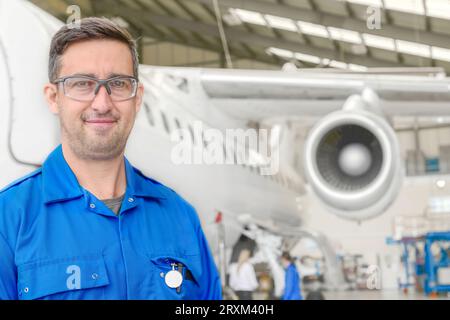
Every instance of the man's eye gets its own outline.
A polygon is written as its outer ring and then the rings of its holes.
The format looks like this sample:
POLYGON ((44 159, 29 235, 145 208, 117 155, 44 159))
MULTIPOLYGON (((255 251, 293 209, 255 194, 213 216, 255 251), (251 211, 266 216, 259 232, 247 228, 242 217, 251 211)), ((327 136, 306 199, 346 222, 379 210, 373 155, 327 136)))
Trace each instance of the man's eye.
POLYGON ((78 88, 88 88, 92 86, 93 84, 93 82, 92 81, 80 80, 81 81, 77 81, 73 83, 73 87, 78 88))
POLYGON ((126 86, 126 82, 123 80, 115 80, 111 82, 110 85, 111 86, 115 88, 122 88, 126 86))

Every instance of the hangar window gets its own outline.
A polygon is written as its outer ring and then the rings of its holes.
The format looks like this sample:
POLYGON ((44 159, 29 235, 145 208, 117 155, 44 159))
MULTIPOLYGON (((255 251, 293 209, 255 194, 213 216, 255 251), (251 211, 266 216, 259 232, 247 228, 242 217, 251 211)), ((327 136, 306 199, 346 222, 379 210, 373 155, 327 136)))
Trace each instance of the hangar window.
POLYGON ((183 140, 184 137, 181 131, 182 129, 181 125, 179 120, 175 117, 174 120, 175 125, 178 131, 178 133, 180 140, 183 140))
POLYGON ((191 139, 193 140, 191 140, 193 145, 197 144, 196 143, 195 137, 193 129, 191 125, 188 125, 188 128, 190 132, 191 135, 191 139))
POLYGON ((283 187, 287 187, 287 185, 284 175, 281 175, 281 182, 283 186, 283 187))
POLYGON ((167 134, 170 134, 170 129, 166 114, 161 110, 161 117, 163 122, 164 128, 167 134))
POLYGON ((205 138, 204 133, 203 131, 202 133, 202 140, 204 148, 207 148, 208 145, 205 138))
POLYGON ((175 117, 174 120, 175 124, 177 128, 177 129, 181 130, 181 125, 178 119, 175 117))
POLYGON ((226 145, 226 143, 225 140, 222 146, 223 148, 223 156, 226 163, 227 156, 226 145))
POLYGON ((145 102, 144 103, 144 108, 146 115, 148 121, 151 126, 154 126, 155 124, 154 117, 151 109, 149 105, 145 102))

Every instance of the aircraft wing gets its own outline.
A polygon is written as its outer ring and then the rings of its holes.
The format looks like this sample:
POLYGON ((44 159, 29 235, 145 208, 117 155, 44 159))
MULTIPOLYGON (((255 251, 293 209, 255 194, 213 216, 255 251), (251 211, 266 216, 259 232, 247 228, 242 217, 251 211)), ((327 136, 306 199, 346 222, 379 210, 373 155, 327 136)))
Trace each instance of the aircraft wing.
POLYGON ((205 69, 201 71, 201 84, 205 92, 216 106, 232 116, 239 118, 249 118, 278 116, 322 116, 336 110, 341 109, 344 102, 350 95, 360 93, 367 88, 374 90, 382 101, 382 112, 388 116, 437 116, 450 114, 450 78, 446 78, 437 68, 419 69, 398 69, 398 75, 391 68, 388 73, 381 71, 362 73, 350 73, 309 70, 299 71, 276 71, 205 69))

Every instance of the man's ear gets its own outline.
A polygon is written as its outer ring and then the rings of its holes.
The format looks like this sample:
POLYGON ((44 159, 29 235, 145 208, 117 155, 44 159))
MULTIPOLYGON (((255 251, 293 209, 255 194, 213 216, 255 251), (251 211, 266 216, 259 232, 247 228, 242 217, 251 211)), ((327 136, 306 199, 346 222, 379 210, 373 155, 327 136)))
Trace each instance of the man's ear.
POLYGON ((57 114, 59 113, 58 104, 58 96, 57 85, 51 83, 47 83, 44 87, 44 94, 48 104, 49 108, 52 113, 57 114))
POLYGON ((136 113, 138 113, 141 107, 141 105, 143 101, 144 87, 142 83, 139 83, 137 90, 136 97, 136 104, 135 109, 136 107, 136 113))

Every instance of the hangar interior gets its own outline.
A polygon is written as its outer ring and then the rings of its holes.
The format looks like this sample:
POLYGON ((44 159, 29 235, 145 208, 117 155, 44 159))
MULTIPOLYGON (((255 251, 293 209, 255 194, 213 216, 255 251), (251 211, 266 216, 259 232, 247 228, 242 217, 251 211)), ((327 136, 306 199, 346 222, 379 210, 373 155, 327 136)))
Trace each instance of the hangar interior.
MULTIPOLYGON (((51 0, 32 0, 30 1, 64 22, 79 10, 81 17, 104 16, 127 28, 137 40, 141 64, 154 66, 212 68, 239 70, 282 70, 287 73, 305 72, 332 75, 337 78, 347 75, 371 75, 375 78, 391 74, 422 77, 426 79, 445 80, 450 71, 450 1, 446 0, 135 0, 51 0)), ((449 241, 450 237, 450 114, 429 114, 425 100, 421 111, 410 116, 407 109, 402 115, 388 118, 397 136, 404 176, 404 181, 397 199, 378 217, 363 221, 347 220, 328 213, 317 197, 298 196, 298 206, 305 228, 322 232, 336 251, 345 277, 346 289, 338 291, 323 291, 326 299, 406 299, 449 298, 450 283, 449 241), (433 276, 439 278, 439 289, 431 288, 423 282, 429 272, 428 268, 433 269, 433 276)), ((297 257, 298 267, 302 276, 302 288, 306 296, 324 276, 324 254, 317 242, 305 237, 291 247, 291 254, 297 257)), ((270 120, 289 128, 292 135, 284 155, 300 175, 304 175, 302 147, 311 127, 321 116, 307 116, 284 115, 270 120)), ((260 282, 256 297, 265 298, 271 285, 267 271, 255 263, 260 282)), ((263 126, 267 118, 240 115, 247 126, 263 126)), ((449 103, 448 95, 444 102, 449 103)))

